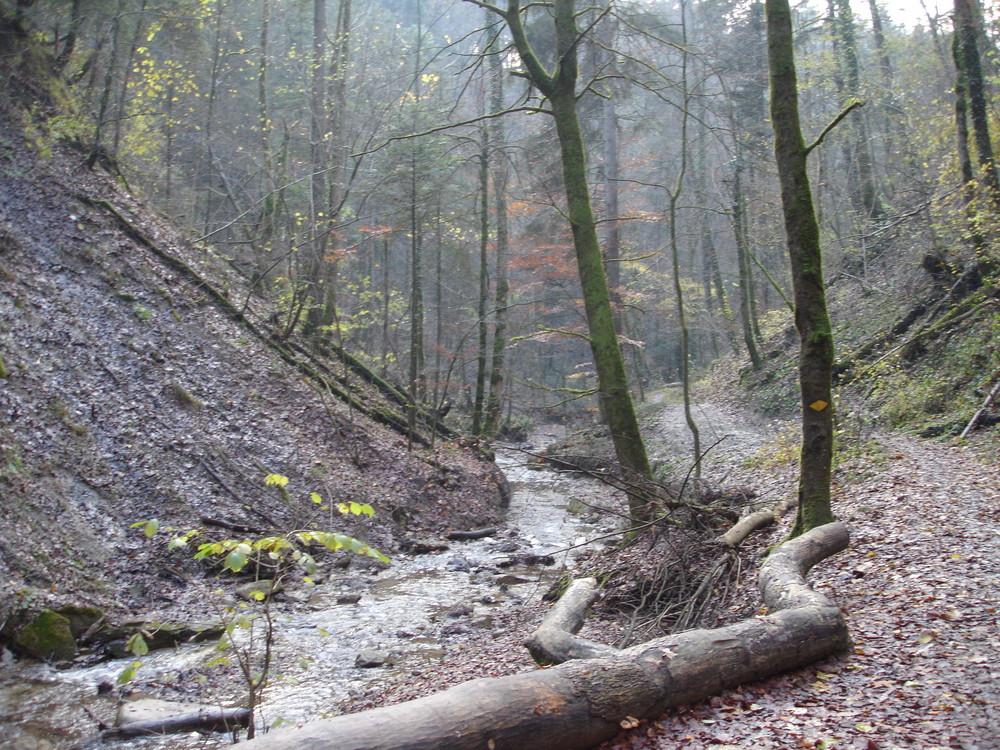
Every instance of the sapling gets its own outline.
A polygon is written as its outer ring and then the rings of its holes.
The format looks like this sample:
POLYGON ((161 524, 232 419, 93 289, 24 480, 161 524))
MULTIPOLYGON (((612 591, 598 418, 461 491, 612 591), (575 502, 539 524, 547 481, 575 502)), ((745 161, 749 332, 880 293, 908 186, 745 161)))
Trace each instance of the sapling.
MULTIPOLYGON (((192 556, 195 560, 215 560, 224 571, 239 574, 253 564, 254 580, 263 583, 262 574, 266 573, 268 583, 247 593, 247 598, 260 606, 260 612, 249 612, 247 602, 229 606, 219 605, 220 616, 225 628, 217 647, 218 654, 206 666, 228 665, 232 661, 224 652, 232 654, 247 689, 247 708, 250 712, 248 739, 255 735, 255 714, 268 680, 273 658, 275 627, 271 605, 271 594, 280 590, 282 579, 296 567, 302 568, 304 580, 310 583, 318 565, 311 549, 317 544, 330 551, 345 550, 389 563, 389 558, 376 549, 352 536, 333 531, 305 528, 269 536, 207 540, 200 543, 192 556), (263 633, 258 637, 255 625, 263 620, 263 633), (242 643, 236 639, 237 630, 246 635, 242 643)), ((372 506, 354 501, 326 503, 318 493, 310 492, 308 500, 322 511, 329 511, 331 522, 336 514, 372 517, 375 512, 372 506)), ((125 684, 134 678, 149 647, 140 631, 128 641, 127 648, 138 658, 124 669, 118 679, 119 684, 125 684)), ((168 549, 188 548, 192 542, 204 536, 203 529, 191 529, 169 538, 168 549)), ((265 484, 279 488, 286 503, 292 500, 287 488, 288 478, 279 474, 267 474, 265 484)), ((160 533, 160 524, 156 518, 132 524, 150 538, 160 533)))

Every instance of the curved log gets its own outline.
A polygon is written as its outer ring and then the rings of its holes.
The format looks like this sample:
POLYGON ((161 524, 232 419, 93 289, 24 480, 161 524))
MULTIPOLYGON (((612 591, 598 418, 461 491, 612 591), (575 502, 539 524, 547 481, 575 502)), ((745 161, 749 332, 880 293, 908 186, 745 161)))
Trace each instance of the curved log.
MULTIPOLYGON (((575 636, 583 624, 589 610, 600 594, 600 586, 595 578, 575 579, 533 633, 524 643, 537 664, 544 666, 559 664, 573 659, 597 657, 618 649, 575 636)), ((784 512, 780 505, 777 511, 759 511, 742 518, 725 533, 719 537, 719 541, 731 550, 740 546, 751 533, 776 521, 776 512, 784 512)), ((702 581, 699 590, 712 583, 717 564, 702 581)))
POLYGON ((277 730, 243 745, 248 750, 400 750, 504 750, 568 750, 591 747, 617 734, 625 720, 657 717, 672 706, 693 702, 733 686, 804 666, 849 646, 849 638, 844 617, 835 603, 806 586, 804 574, 818 561, 847 547, 849 530, 839 522, 822 526, 782 545, 765 562, 759 576, 760 588, 771 613, 719 629, 690 631, 658 639, 596 658, 573 660, 556 667, 500 678, 475 680, 421 699, 366 712, 311 722, 299 728, 277 730))
POLYGON ((735 548, 741 545, 750 534, 775 522, 777 518, 775 512, 765 510, 756 512, 742 518, 719 538, 728 548, 735 548))
POLYGON ((559 599, 550 609, 540 625, 523 643, 539 665, 559 664, 574 659, 595 658, 617 652, 616 648, 575 636, 583 625, 588 611, 600 594, 600 585, 595 577, 574 580, 559 599))

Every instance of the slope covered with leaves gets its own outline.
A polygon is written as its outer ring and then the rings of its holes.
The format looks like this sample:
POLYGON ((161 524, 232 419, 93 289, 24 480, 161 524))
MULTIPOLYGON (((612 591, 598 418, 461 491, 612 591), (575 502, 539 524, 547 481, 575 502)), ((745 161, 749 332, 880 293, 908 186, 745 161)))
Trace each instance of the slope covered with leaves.
MULTIPOLYGON (((1000 267, 991 248, 974 254, 960 238, 950 238, 948 257, 928 254, 936 245, 919 234, 919 227, 911 217, 900 222, 859 274, 857 262, 829 243, 826 260, 829 278, 827 293, 836 350, 834 385, 839 396, 838 419, 841 429, 857 431, 877 427, 901 428, 927 437, 960 435, 1000 377, 1000 267)), ((760 317, 763 363, 755 370, 738 357, 721 364, 711 379, 714 392, 726 392, 728 383, 739 382, 739 398, 764 414, 787 417, 797 410, 797 340, 790 311, 778 308, 760 317)), ((981 426, 995 425, 1000 407, 994 400, 981 426)))
POLYGON ((255 300, 208 247, 193 248, 106 173, 85 169, 82 155, 68 146, 73 114, 59 84, 15 23, 4 22, 0 39, 0 435, 0 625, 15 612, 47 604, 85 601, 120 611, 142 609, 178 598, 184 582, 170 571, 183 562, 129 526, 151 518, 177 530, 218 522, 238 530, 215 527, 218 536, 314 526, 346 531, 389 550, 400 527, 479 525, 499 515, 506 494, 493 462, 455 443, 408 432, 389 386, 337 359, 323 359, 293 341, 279 341, 255 312, 255 300), (326 503, 353 501, 374 505, 374 521, 333 519, 326 503), (289 476, 288 494, 263 484, 269 471, 289 476), (309 492, 321 494, 325 505, 311 503, 309 492))

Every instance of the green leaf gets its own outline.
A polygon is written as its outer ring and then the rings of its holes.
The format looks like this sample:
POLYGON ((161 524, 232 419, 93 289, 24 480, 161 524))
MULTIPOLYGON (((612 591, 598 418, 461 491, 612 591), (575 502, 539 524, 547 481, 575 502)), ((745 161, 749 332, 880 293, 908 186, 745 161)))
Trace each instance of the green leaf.
POLYGON ((322 504, 323 501, 321 496, 317 493, 311 491, 310 497, 315 504, 322 504))
POLYGON ((310 583, 313 581, 308 577, 315 574, 317 567, 315 559, 311 555, 303 554, 300 561, 304 568, 307 576, 305 580, 310 583))
POLYGON ((159 529, 159 520, 154 518, 146 521, 142 521, 131 524, 129 528, 136 528, 141 526, 146 537, 151 537, 155 535, 159 529))
POLYGON ((272 485, 282 487, 286 487, 289 482, 288 477, 278 474, 268 474, 265 478, 265 485, 272 485))
POLYGON ((224 565, 225 568, 237 574, 245 566, 248 560, 248 556, 240 548, 236 548, 227 556, 224 565))
POLYGON ((134 661, 120 673, 117 679, 117 684, 123 685, 128 683, 135 677, 136 671, 141 665, 141 661, 134 661))
POLYGON ((136 656, 140 657, 148 654, 149 648, 147 643, 141 632, 137 632, 130 637, 126 644, 126 649, 136 656))

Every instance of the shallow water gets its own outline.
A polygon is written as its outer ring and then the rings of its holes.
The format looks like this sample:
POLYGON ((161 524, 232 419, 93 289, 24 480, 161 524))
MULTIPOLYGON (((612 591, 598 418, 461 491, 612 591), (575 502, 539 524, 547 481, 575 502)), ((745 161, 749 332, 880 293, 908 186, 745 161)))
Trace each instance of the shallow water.
MULTIPOLYGON (((340 712, 356 696, 392 671, 416 672, 462 641, 463 634, 474 628, 489 628, 492 613, 541 595, 559 573, 584 547, 565 550, 613 530, 612 516, 567 512, 571 501, 595 497, 594 481, 574 475, 533 469, 519 451, 499 450, 497 460, 511 484, 512 497, 507 519, 495 537, 466 542, 449 542, 449 550, 425 555, 395 555, 389 568, 370 580, 350 571, 339 571, 313 588, 289 591, 304 603, 294 607, 275 603, 275 667, 258 720, 267 724, 277 721, 297 723, 340 712), (354 666, 358 652, 368 649, 389 654, 392 664, 374 669, 354 666), (516 555, 554 555, 556 565, 499 567, 516 555), (338 597, 361 594, 356 604, 337 604, 338 597)), ((99 683, 113 681, 130 660, 117 660, 90 667, 56 670, 46 665, 7 664, 0 679, 0 747, 27 750, 70 747, 95 733, 97 720, 108 721, 114 716, 116 697, 96 694, 99 683)), ((214 644, 200 644, 156 652, 142 658, 141 681, 180 686, 206 671, 205 665, 216 653, 214 644)), ((107 748, 208 748, 225 746, 230 739, 225 735, 174 735, 106 743, 107 748)))

